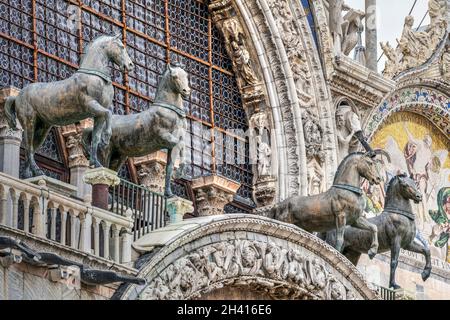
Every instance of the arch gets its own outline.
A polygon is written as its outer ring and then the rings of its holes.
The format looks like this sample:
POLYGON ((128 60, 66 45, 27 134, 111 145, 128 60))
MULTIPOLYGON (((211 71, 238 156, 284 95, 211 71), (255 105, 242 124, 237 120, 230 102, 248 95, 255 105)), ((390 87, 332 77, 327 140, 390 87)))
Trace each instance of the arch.
POLYGON ((240 1, 230 0, 228 1, 212 1, 212 3, 220 3, 219 15, 227 15, 225 8, 231 5, 236 11, 236 15, 245 31, 257 68, 262 76, 264 90, 264 100, 270 111, 273 121, 275 153, 278 171, 276 175, 278 177, 277 200, 281 200, 296 194, 307 195, 307 162, 305 140, 303 132, 302 114, 307 109, 316 113, 324 130, 323 145, 324 149, 328 150, 323 169, 325 173, 325 184, 330 184, 337 166, 337 149, 334 137, 334 117, 330 91, 326 84, 322 65, 305 10, 300 1, 292 0, 275 1, 271 0, 248 0, 240 1), (307 78, 310 77, 307 88, 311 91, 309 100, 305 102, 305 95, 298 87, 299 69, 304 71, 307 78), (289 7, 289 13, 282 13, 278 7, 289 7), (289 33, 284 29, 289 28, 289 33))
POLYGON ((401 111, 409 111, 423 116, 427 119, 446 136, 450 136, 450 99, 448 95, 432 87, 416 85, 418 86, 410 86, 399 89, 390 94, 377 108, 373 109, 364 125, 365 132, 370 140, 386 119, 394 113, 401 111))
POLYGON ((136 263, 140 270, 138 276, 147 279, 147 286, 127 285, 116 293, 116 298, 125 299, 190 299, 201 298, 220 288, 239 288, 246 291, 258 290, 275 299, 376 299, 376 293, 370 289, 360 273, 348 260, 330 246, 316 237, 294 226, 266 218, 241 214, 230 214, 221 216, 199 218, 172 225, 172 232, 160 233, 156 236, 148 235, 146 240, 137 242, 134 247, 140 251, 147 245, 162 246, 157 250, 141 257, 136 263), (179 230, 175 235, 174 230, 179 230))

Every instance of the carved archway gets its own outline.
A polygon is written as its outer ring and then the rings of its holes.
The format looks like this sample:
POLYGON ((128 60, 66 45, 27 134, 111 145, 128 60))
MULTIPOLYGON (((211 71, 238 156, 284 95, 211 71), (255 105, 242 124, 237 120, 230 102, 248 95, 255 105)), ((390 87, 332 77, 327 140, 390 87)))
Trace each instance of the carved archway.
MULTIPOLYGON (((233 38, 233 33, 246 36, 246 48, 249 52, 260 82, 249 86, 241 86, 246 81, 240 81, 244 107, 250 120, 254 113, 264 112, 266 105, 273 127, 273 143, 276 153, 275 166, 278 171, 274 174, 278 179, 276 200, 282 200, 294 194, 308 194, 307 167, 308 160, 302 117, 316 116, 323 132, 322 145, 327 152, 322 164, 326 187, 332 180, 337 163, 336 150, 336 142, 334 138, 334 116, 331 95, 325 81, 318 50, 303 7, 299 1, 289 0, 276 1, 272 0, 242 1, 227 0, 229 1, 211 1, 209 7, 215 21, 229 46, 233 38)), ((237 77, 239 72, 235 70, 237 77)))
POLYGON ((266 218, 239 214, 194 219, 171 226, 171 231, 157 235, 149 235, 139 241, 136 248, 140 250, 148 246, 160 247, 148 255, 143 255, 136 265, 141 265, 139 275, 147 280, 147 284, 143 286, 130 285, 122 289, 118 299, 196 299, 217 294, 217 290, 224 289, 222 295, 227 292, 237 292, 232 288, 238 288, 245 293, 241 297, 247 297, 256 291, 274 299, 376 299, 376 294, 370 289, 360 273, 348 260, 330 246, 316 237, 294 226, 266 218))
POLYGON ((392 93, 376 108, 371 112, 364 126, 366 134, 370 140, 378 129, 389 116, 396 112, 405 111, 416 113, 425 117, 446 136, 450 135, 450 99, 448 95, 432 87, 416 85, 418 86, 408 86, 397 90, 392 93))

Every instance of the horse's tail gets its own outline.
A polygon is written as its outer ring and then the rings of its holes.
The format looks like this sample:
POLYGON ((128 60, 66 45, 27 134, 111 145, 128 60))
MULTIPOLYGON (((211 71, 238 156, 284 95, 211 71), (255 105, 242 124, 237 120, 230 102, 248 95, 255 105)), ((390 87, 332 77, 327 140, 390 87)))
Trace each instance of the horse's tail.
POLYGON ((16 97, 12 96, 10 96, 6 98, 4 107, 6 119, 10 128, 13 129, 17 129, 16 112, 16 107, 15 103, 16 97))

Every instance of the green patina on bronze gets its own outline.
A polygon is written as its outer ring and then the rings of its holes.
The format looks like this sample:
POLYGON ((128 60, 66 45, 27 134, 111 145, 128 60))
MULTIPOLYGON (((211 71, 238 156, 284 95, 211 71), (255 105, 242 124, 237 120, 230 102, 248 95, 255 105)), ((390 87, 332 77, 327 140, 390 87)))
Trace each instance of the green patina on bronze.
POLYGON ((24 176, 28 178, 34 176, 44 175, 43 171, 37 166, 34 156, 36 150, 41 146, 49 131, 54 126, 60 126, 72 124, 91 117, 94 119, 93 137, 91 145, 91 164, 97 167, 102 165, 97 158, 97 152, 100 142, 104 145, 108 145, 111 135, 111 128, 112 106, 114 91, 111 81, 109 62, 111 61, 123 69, 131 70, 134 66, 118 34, 114 36, 101 36, 95 39, 87 48, 78 71, 68 79, 47 83, 32 83, 22 89, 17 97, 8 97, 5 103, 5 112, 8 123, 11 128, 17 128, 17 119, 24 129, 23 144, 25 151, 25 161, 24 176))
MULTIPOLYGON (((102 165, 117 172, 128 157, 137 157, 144 156, 162 149, 167 149, 168 153, 166 169, 165 196, 172 197, 170 182, 174 164, 177 159, 181 159, 181 164, 177 175, 183 174, 184 166, 183 162, 185 149, 184 142, 184 136, 187 130, 186 114, 183 108, 183 98, 189 97, 191 90, 189 86, 188 74, 181 67, 168 64, 167 69, 163 75, 157 91, 155 102, 145 111, 135 114, 113 116, 111 125, 112 133, 110 144, 102 144, 97 155, 102 165)), ((92 129, 86 129, 83 133, 83 144, 86 146, 90 144, 92 139, 92 129)))

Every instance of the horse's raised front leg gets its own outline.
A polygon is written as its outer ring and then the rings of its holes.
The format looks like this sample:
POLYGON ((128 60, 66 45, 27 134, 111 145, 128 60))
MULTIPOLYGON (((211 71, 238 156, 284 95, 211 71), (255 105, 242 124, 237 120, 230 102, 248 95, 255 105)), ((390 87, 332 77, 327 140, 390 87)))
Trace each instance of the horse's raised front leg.
POLYGON ((428 247, 421 243, 416 239, 414 239, 405 249, 409 251, 415 252, 424 255, 425 259, 426 262, 425 267, 421 275, 424 282, 425 281, 426 281, 430 275, 432 267, 431 262, 431 256, 430 251, 428 247))
POLYGON ((400 251, 401 238, 397 235, 393 240, 391 244, 391 256, 390 269, 390 273, 389 288, 398 289, 401 287, 395 283, 395 275, 396 269, 398 265, 398 259, 400 251))
POLYGON ((341 213, 337 214, 335 218, 336 226, 336 242, 335 249, 340 252, 342 252, 342 250, 344 243, 344 236, 346 224, 346 218, 345 211, 341 213))
MULTIPOLYGON (((93 114, 94 120, 94 125, 92 133, 91 147, 90 164, 96 167, 100 167, 103 165, 98 160, 98 147, 101 141, 106 145, 107 145, 111 136, 111 132, 103 132, 108 122, 110 126, 110 123, 112 115, 110 110, 106 109, 95 100, 91 100, 88 104, 88 106, 93 114), (109 139, 107 136, 109 133, 109 139), (106 138, 108 138, 106 144, 106 138)), ((111 127, 108 128, 111 130, 111 127)))
POLYGON ((167 162, 166 167, 165 186, 165 190, 164 195, 169 198, 174 196, 171 190, 171 178, 173 170, 174 164, 172 156, 173 150, 172 148, 171 148, 167 150, 167 162))
POLYGON ((364 217, 360 216, 355 222, 354 227, 365 230, 370 231, 372 235, 372 240, 370 248, 368 252, 369 258, 372 259, 374 258, 378 251, 379 242, 378 241, 378 229, 376 225, 370 222, 364 217))

